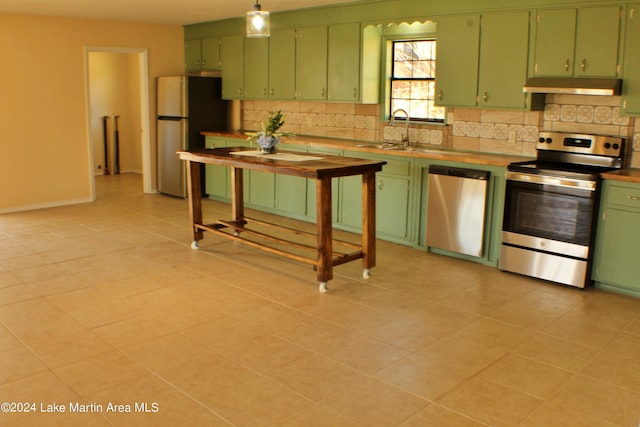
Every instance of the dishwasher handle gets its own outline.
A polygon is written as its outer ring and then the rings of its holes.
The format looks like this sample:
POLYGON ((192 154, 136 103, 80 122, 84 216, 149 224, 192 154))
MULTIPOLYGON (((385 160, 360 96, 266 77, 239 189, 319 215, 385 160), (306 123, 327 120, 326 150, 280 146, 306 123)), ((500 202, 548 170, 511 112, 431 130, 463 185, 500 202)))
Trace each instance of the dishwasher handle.
POLYGON ((478 170, 445 166, 435 165, 430 165, 429 168, 429 174, 440 175, 444 175, 468 179, 487 180, 489 179, 490 172, 478 170))

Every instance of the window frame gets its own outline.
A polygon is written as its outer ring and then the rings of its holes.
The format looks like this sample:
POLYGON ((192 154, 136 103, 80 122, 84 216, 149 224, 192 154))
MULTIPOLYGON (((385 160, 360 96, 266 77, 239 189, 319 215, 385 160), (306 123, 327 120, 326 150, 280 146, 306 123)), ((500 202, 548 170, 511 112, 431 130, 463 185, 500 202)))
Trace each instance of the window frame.
MULTIPOLYGON (((437 38, 432 35, 428 37, 396 38, 388 40, 390 52, 390 71, 387 77, 389 89, 387 104, 386 108, 389 112, 389 116, 391 119, 392 109, 392 105, 394 101, 393 94, 393 90, 394 82, 430 82, 434 87, 437 70, 433 77, 395 77, 396 65, 395 48, 397 44, 401 43, 424 42, 434 42, 437 46, 437 38)), ((442 118, 428 117, 421 117, 409 116, 409 121, 416 123, 441 124, 445 124, 446 110, 442 118)), ((435 88, 434 89, 434 97, 429 99, 424 99, 424 102, 432 101, 435 107, 435 88)), ((396 116, 395 119, 406 120, 404 116, 396 116)), ((411 102, 411 98, 408 100, 411 102)))
MULTIPOLYGON (((391 118, 391 82, 393 59, 392 42, 397 41, 409 41, 431 39, 437 41, 436 28, 436 24, 435 20, 428 18, 420 18, 416 17, 414 23, 407 25, 391 24, 382 29, 382 56, 380 66, 380 96, 380 120, 388 122, 391 118)), ((448 118, 448 108, 444 106, 444 121, 422 121, 409 119, 411 123, 417 125, 443 126, 447 124, 448 118)), ((403 120, 402 116, 397 119, 403 120)))

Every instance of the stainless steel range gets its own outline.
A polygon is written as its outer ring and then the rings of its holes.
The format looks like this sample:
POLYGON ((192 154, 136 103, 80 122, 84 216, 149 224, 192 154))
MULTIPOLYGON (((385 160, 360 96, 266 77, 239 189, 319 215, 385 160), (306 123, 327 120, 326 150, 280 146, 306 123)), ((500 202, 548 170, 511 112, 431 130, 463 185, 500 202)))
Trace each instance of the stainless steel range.
POLYGON ((507 175, 501 254, 499 262, 499 269, 581 288, 591 283, 590 268, 601 178, 599 173, 622 168, 625 162, 625 139, 618 137, 550 132, 541 132, 537 144, 537 160, 509 164, 507 175))

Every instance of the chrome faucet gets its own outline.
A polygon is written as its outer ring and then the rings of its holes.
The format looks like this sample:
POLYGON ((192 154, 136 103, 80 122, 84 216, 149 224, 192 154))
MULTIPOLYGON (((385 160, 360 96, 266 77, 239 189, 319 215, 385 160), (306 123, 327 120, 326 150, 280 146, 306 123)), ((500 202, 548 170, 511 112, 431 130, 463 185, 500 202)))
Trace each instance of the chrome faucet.
POLYGON ((402 109, 396 109, 396 110, 392 112, 390 119, 390 126, 392 127, 394 126, 396 113, 404 113, 405 117, 406 117, 405 122, 405 132, 402 139, 402 142, 405 149, 410 145, 409 136, 409 116, 406 110, 402 109))

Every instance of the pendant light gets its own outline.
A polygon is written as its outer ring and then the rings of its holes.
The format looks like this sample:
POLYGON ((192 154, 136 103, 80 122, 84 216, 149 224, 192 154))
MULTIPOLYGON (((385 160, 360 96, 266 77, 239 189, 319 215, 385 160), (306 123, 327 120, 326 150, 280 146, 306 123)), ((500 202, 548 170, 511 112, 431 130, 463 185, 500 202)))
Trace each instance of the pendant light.
POLYGON ((246 13, 246 36, 253 38, 261 38, 270 36, 270 15, 268 11, 262 11, 258 0, 257 0, 253 10, 246 13))

